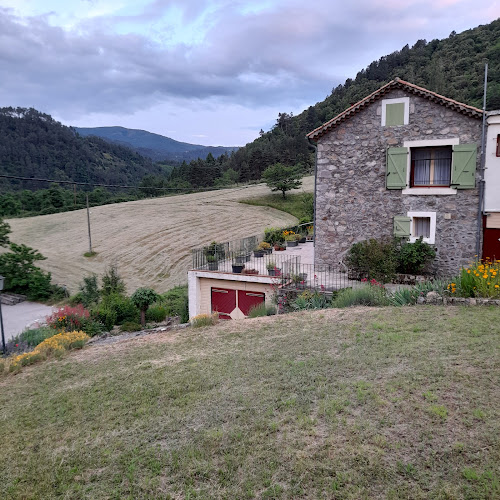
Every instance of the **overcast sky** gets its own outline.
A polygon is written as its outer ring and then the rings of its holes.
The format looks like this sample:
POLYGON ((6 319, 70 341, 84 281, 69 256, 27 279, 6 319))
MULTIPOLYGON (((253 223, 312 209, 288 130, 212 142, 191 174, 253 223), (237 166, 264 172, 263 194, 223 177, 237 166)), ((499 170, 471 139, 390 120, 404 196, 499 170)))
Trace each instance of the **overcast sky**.
POLYGON ((0 0, 0 106, 34 107, 69 125, 86 127, 118 125, 151 131, 185 142, 210 145, 242 145, 256 138, 260 129, 269 130, 280 112, 298 112, 326 97, 334 87, 380 57, 423 38, 430 40, 488 23, 500 16, 500 0, 317 0, 312 2, 294 0, 0 0))

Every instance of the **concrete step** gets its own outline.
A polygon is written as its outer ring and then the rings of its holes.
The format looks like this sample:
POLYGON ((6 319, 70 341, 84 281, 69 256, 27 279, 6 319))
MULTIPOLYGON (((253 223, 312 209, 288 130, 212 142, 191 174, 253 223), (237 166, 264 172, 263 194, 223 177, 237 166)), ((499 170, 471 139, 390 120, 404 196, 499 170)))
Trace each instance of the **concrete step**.
POLYGON ((18 294, 8 293, 1 293, 0 298, 2 304, 9 305, 13 305, 17 304, 26 300, 26 296, 18 294))

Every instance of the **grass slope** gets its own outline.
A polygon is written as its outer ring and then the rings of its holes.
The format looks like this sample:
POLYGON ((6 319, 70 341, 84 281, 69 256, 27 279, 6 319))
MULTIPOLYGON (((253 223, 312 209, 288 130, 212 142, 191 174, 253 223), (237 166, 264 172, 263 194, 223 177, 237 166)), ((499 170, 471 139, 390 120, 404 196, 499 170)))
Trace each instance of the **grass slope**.
POLYGON ((214 327, 158 334, 110 345, 88 347, 61 360, 40 364, 0 381, 0 438, 2 443, 0 497, 5 498, 218 498, 499 498, 500 414, 499 363, 500 319, 498 309, 423 307, 418 308, 326 310, 220 324, 214 327))
POLYGON ((307 217, 307 200, 308 200, 307 196, 309 193, 299 193, 295 194, 288 194, 285 200, 280 194, 269 194, 259 197, 243 200, 240 203, 256 206, 267 206, 291 214, 299 219, 302 217, 307 217))

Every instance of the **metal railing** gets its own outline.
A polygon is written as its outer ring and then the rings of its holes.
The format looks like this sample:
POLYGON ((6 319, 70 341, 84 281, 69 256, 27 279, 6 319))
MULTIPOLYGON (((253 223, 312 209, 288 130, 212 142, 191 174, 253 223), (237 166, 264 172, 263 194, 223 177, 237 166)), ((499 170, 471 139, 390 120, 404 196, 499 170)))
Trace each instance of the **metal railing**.
POLYGON ((264 238, 260 235, 227 242, 213 244, 193 250, 193 269, 222 273, 230 273, 271 277, 274 284, 280 288, 290 290, 312 290, 320 292, 329 292, 349 287, 360 286, 360 280, 350 279, 345 269, 337 266, 306 264, 301 263, 300 255, 282 255, 281 251, 271 250, 264 252, 255 251, 258 243, 264 238))

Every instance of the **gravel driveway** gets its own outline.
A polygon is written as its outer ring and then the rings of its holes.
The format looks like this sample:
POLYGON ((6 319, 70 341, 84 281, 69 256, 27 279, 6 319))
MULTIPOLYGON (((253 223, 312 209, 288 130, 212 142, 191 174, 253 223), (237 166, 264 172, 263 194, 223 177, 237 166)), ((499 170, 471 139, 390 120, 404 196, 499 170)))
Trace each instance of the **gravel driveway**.
POLYGON ((56 308, 37 303, 25 301, 15 305, 7 305, 1 304, 5 337, 6 341, 20 333, 29 326, 33 326, 40 321, 44 321, 46 316, 50 315, 56 308))

